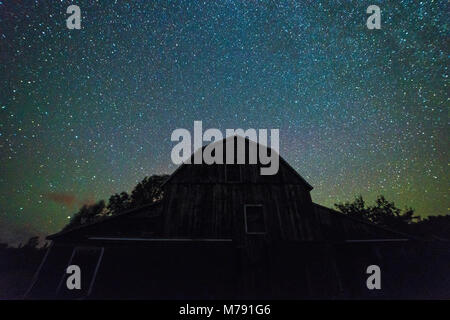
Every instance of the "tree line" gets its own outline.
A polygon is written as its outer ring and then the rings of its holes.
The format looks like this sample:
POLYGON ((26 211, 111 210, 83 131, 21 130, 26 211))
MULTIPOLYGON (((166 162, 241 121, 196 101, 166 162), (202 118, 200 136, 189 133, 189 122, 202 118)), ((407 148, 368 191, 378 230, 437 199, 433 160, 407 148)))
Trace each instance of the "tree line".
POLYGON ((168 179, 169 175, 164 174, 162 175, 153 175, 145 178, 135 186, 131 193, 123 192, 112 195, 107 204, 103 199, 92 205, 83 205, 78 212, 74 214, 70 221, 64 228, 64 231, 80 225, 97 221, 110 216, 114 215, 151 203, 161 200, 163 195, 162 184, 168 179))
POLYGON ((431 215, 424 218, 416 215, 414 209, 410 208, 401 209, 396 206, 394 202, 389 201, 382 195, 378 196, 373 205, 367 205, 360 194, 352 202, 336 203, 335 206, 339 211, 351 217, 402 232, 424 238, 440 240, 450 240, 450 215, 431 215))

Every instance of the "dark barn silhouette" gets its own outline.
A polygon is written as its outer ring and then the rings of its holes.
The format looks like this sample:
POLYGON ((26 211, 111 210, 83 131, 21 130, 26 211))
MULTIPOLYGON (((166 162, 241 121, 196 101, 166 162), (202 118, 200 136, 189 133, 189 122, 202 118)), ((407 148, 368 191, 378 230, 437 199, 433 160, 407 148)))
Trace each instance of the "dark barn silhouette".
MULTIPOLYGON (((312 202, 310 194, 312 188, 281 156, 278 174, 270 176, 260 175, 261 164, 248 164, 248 152, 245 164, 181 165, 163 185, 163 198, 157 202, 49 236, 52 243, 26 295, 27 298, 71 299, 76 298, 103 299, 201 299, 270 298, 275 299, 450 298, 450 286, 448 274, 450 257, 448 245, 426 242, 401 233, 351 218, 343 214, 312 202), (73 264, 81 267, 82 290, 68 290, 66 286, 66 267, 73 264), (365 272, 369 265, 378 265, 381 269, 382 290, 369 290, 365 283, 370 275, 365 272)), ((238 140, 244 140, 246 149, 254 143, 240 137, 232 137, 236 147, 238 140)))

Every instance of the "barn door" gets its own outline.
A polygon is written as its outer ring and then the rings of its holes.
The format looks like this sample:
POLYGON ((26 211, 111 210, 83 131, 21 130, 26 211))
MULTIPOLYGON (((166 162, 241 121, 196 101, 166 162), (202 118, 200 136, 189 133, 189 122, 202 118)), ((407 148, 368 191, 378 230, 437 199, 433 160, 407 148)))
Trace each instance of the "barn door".
POLYGON ((269 293, 269 279, 267 243, 266 240, 268 231, 266 214, 263 205, 259 204, 246 204, 244 207, 244 231, 243 262, 243 275, 244 291, 249 298, 255 298, 267 296, 269 293))
POLYGON ((80 271, 81 289, 69 289, 66 284, 69 275, 66 271, 62 276, 56 291, 57 298, 62 299, 82 299, 87 297, 92 291, 96 276, 102 260, 104 249, 99 247, 76 247, 73 251, 72 256, 67 266, 73 265, 79 267, 80 271))

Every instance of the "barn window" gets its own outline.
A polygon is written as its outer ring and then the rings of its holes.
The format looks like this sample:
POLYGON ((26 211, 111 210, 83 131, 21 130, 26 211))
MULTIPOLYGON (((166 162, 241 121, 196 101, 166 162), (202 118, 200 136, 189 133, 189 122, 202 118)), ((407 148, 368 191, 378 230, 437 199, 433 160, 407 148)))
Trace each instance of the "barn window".
POLYGON ((245 224, 246 232, 252 234, 258 234, 265 233, 266 229, 263 209, 263 205, 245 205, 245 224))
POLYGON ((241 170, 239 165, 235 164, 229 164, 225 165, 225 180, 228 182, 241 182, 241 170))

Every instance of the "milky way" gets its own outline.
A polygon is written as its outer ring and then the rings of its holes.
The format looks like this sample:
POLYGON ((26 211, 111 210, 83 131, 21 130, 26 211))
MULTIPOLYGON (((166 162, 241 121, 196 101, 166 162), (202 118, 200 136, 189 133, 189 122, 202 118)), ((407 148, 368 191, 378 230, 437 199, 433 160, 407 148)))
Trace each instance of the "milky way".
POLYGON ((448 33, 449 9, 447 1, 236 1, 14 1, 0 0, 0 240, 15 242, 30 234, 46 234, 59 231, 82 203, 108 198, 114 192, 128 191, 146 175, 172 172, 176 169, 170 160, 171 132, 177 128, 193 129, 193 120, 202 120, 204 128, 280 128, 280 153, 313 187, 313 201, 329 206, 361 194, 371 202, 380 193, 401 207, 412 206, 421 215, 446 214, 449 207, 448 140, 448 33), (366 9, 371 3, 381 7, 381 30, 368 30, 366 9), (81 30, 67 30, 67 6, 77 4, 81 9, 81 30))

